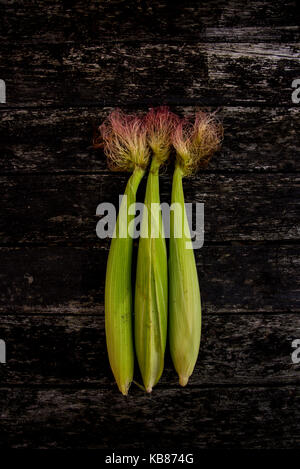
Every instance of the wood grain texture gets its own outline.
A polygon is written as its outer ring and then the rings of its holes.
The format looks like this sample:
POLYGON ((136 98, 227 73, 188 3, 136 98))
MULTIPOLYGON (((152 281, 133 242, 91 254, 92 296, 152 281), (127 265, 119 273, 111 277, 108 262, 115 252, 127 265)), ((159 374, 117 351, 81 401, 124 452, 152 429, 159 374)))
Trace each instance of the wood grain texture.
MULTIPOLYGON (((102 151, 94 151, 91 146, 94 127, 98 126, 110 112, 111 108, 84 108, 57 109, 0 110, 0 150, 2 157, 0 161, 0 173, 10 173, 14 175, 18 172, 30 173, 35 172, 45 173, 66 172, 106 172, 105 158, 102 151)), ((223 123, 225 136, 221 151, 211 159, 208 171, 224 171, 241 172, 260 171, 271 172, 276 171, 291 172, 300 170, 298 154, 300 143, 300 107, 286 109, 279 108, 239 107, 221 108, 217 115, 223 123)), ((172 109, 180 115, 188 115, 194 111, 194 107, 173 107, 172 109)), ((139 108, 139 112, 145 112, 148 108, 139 108)), ((132 111, 132 109, 125 106, 125 110, 132 111)))
MULTIPOLYGON (((0 314, 84 314, 103 315, 105 273, 109 241, 98 242, 94 245, 78 247, 50 247, 0 248, 1 264, 0 314)), ((203 304, 204 314, 226 313, 246 313, 250 315, 255 312, 267 313, 300 312, 299 281, 299 263, 298 246, 293 244, 289 245, 260 243, 256 244, 229 243, 224 245, 206 245, 201 249, 195 251, 203 304)))
POLYGON ((7 88, 7 106, 14 107, 68 106, 79 105, 115 106, 120 105, 160 105, 164 103, 176 105, 252 105, 293 106, 291 95, 293 90, 292 82, 299 74, 300 67, 299 44, 230 44, 225 43, 204 45, 200 43, 175 45, 162 42, 160 44, 136 43, 129 44, 121 43, 92 45, 76 44, 0 45, 0 75, 5 80, 7 88))
POLYGON ((299 39, 299 13, 295 1, 269 1, 215 0, 204 2, 193 0, 183 2, 176 0, 169 2, 165 0, 115 0, 107 2, 97 0, 83 1, 47 1, 47 16, 36 0, 0 0, 0 41, 49 43, 75 41, 102 41, 113 42, 122 38, 135 41, 142 40, 152 41, 162 38, 173 41, 180 40, 210 40, 214 42, 225 39, 230 42, 237 40, 247 42, 250 38, 259 42, 282 40, 286 41, 299 39))
MULTIPOLYGON (((41 314, 31 315, 27 313, 23 315, 1 315, 0 335, 8 344, 7 353, 8 363, 0 368, 1 386, 12 385, 48 386, 95 385, 118 392, 108 362, 104 330, 104 314, 96 315, 41 314)), ((245 386, 275 384, 300 384, 300 364, 292 364, 291 355, 294 350, 291 344, 300 328, 300 315, 293 314, 266 315, 262 314, 242 315, 204 315, 201 349, 195 370, 189 382, 189 390, 194 386, 245 386)), ((153 393, 159 396, 162 389, 178 385, 178 379, 167 350, 164 373, 153 393)), ((135 379, 141 383, 141 378, 136 363, 135 370, 135 379)))
MULTIPOLYGON (((292 341, 300 336, 299 291, 299 188, 300 106, 292 102, 292 81, 300 76, 300 16, 295 1, 237 0, 188 1, 144 0, 72 0, 0 0, 0 78, 7 82, 7 104, 0 104, 0 338, 7 342, 7 364, 0 364, 0 448, 101 448, 105 450, 173 450, 185 452, 207 448, 298 448, 300 443, 299 410, 299 365, 291 363, 292 341), (168 104, 181 115, 193 112, 198 105, 218 110, 226 131, 222 149, 213 159, 208 169, 183 183, 187 202, 205 202, 205 247, 195 252, 203 302, 203 333, 199 359, 189 387, 180 390, 168 353, 163 379, 150 397, 133 385, 128 400, 119 395, 107 362, 104 332, 104 282, 109 240, 99 240, 96 236, 96 206, 102 201, 117 203, 128 176, 107 171, 104 154, 91 148, 93 130, 113 107, 120 106, 128 111, 146 111, 149 106, 168 104)), ((172 165, 161 176, 162 201, 169 202, 172 165)), ((145 179, 137 196, 143 201, 145 179)))
MULTIPOLYGON (((97 241, 95 231, 98 218, 95 214, 99 203, 110 202, 118 206, 119 194, 122 195, 128 176, 124 174, 112 174, 108 171, 98 175, 46 175, 42 177, 35 175, 21 175, 0 177, 0 195, 3 205, 2 216, 0 222, 0 244, 49 243, 54 244, 92 242, 97 241)), ((198 202, 205 204, 205 241, 257 240, 294 240, 299 238, 298 220, 299 198, 298 177, 294 175, 275 174, 271 175, 260 174, 250 175, 227 175, 199 173, 195 178, 185 181, 184 187, 186 203, 198 202)), ((170 202, 170 190, 171 174, 164 174, 161 178, 161 202, 170 202)), ((139 201, 143 201, 146 178, 139 188, 139 201)))
POLYGON ((97 389, 53 389, 48 390, 40 389, 12 388, 0 389, 0 396, 2 421, 1 430, 1 447, 28 448, 102 448, 110 453, 117 449, 136 449, 156 452, 172 448, 178 451, 190 452, 195 448, 244 448, 295 448, 299 446, 299 435, 298 430, 300 393, 299 386, 288 386, 281 388, 242 388, 174 389, 162 390, 151 397, 144 395, 138 389, 128 400, 112 391, 97 389))

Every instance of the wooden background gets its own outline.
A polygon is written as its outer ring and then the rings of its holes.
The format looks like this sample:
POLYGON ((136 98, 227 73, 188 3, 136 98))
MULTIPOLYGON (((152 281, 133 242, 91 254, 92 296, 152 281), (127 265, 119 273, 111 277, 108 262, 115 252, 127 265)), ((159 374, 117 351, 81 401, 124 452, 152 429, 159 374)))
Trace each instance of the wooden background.
MULTIPOLYGON (((292 340, 300 338, 298 192, 300 127, 299 104, 293 104, 291 82, 300 76, 299 41, 299 12, 294 1, 148 0, 76 1, 0 0, 0 78, 7 82, 7 103, 0 105, 0 181, 1 203, 0 232, 0 336, 7 344, 7 365, 0 365, 0 448, 101 448, 106 450, 145 449, 188 451, 204 448, 296 448, 300 442, 300 366, 291 362, 292 340), (168 355, 163 377, 150 397, 133 385, 128 398, 119 395, 108 365, 104 338, 103 291, 109 241, 96 238, 96 206, 103 201, 116 203, 125 186, 127 175, 108 172, 103 154, 91 148, 93 129, 117 105, 126 110, 147 110, 149 106, 167 104, 182 115, 198 106, 218 109, 225 128, 224 146, 207 169, 185 184, 186 201, 205 202, 205 245, 196 254, 203 300, 203 340, 196 370, 187 388, 180 389, 168 355)), ((161 179, 162 200, 170 200, 171 171, 165 172, 161 179)), ((143 200, 144 181, 138 195, 143 200)))

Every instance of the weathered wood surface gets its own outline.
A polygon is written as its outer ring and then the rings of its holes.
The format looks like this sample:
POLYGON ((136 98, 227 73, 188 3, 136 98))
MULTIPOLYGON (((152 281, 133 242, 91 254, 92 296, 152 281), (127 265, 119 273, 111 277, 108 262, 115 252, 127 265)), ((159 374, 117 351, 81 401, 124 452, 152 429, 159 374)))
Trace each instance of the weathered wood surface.
MULTIPOLYGON (((298 448, 300 443, 299 414, 299 365, 291 363, 292 341, 299 337, 299 164, 300 106, 292 102, 292 81, 300 76, 299 35, 299 12, 294 1, 214 0, 206 3, 195 0, 167 2, 163 0, 64 1, 54 0, 42 4, 37 0, 0 0, 0 77, 7 83, 7 104, 0 104, 0 338, 7 341, 7 365, 0 364, 0 447, 142 449, 189 451, 204 448, 298 448), (117 392, 105 353, 103 292, 109 241, 96 238, 96 207, 101 201, 116 203, 128 176, 108 173, 103 154, 90 148, 93 130, 113 107, 144 111, 150 106, 168 103, 181 114, 193 111, 196 106, 223 107, 218 111, 225 128, 224 145, 206 170, 184 184, 187 201, 205 202, 205 246, 196 253, 203 303, 203 334, 199 362, 188 389, 180 389, 168 354, 164 376, 151 397, 133 385, 127 400, 117 392)), ((162 201, 170 201, 171 167, 161 177, 162 201)), ((143 180, 138 197, 142 202, 145 185, 143 180)))
POLYGON ((34 0, 0 0, 0 41, 48 43, 74 41, 117 41, 121 37, 130 41, 146 40, 151 41, 163 38, 170 41, 186 40, 223 41, 249 41, 249 38, 261 42, 281 40, 286 42, 299 39, 299 14, 296 1, 283 2, 279 0, 271 2, 263 1, 237 0, 200 2, 196 0, 185 1, 151 0, 138 1, 132 0, 118 0, 106 2, 95 0, 89 0, 88 5, 85 0, 68 2, 54 1, 47 1, 46 10, 34 0))
POLYGON ((37 107, 49 105, 55 106, 90 105, 104 106, 127 105, 159 105, 163 103, 178 105, 255 105, 292 106, 292 82, 299 73, 300 65, 299 44, 230 44, 225 43, 204 45, 200 43, 175 45, 163 43, 157 44, 129 44, 123 43, 91 45, 77 44, 0 45, 0 75, 7 83, 7 106, 28 106, 37 107))
POLYGON ((36 448, 104 448, 109 454, 120 449, 135 449, 158 452, 172 448, 180 452, 192 452, 194 448, 265 448, 298 448, 300 442, 298 430, 300 394, 299 386, 282 387, 242 388, 170 389, 162 390, 150 397, 137 390, 127 400, 112 390, 92 389, 50 389, 24 389, 8 388, 0 390, 1 421, 1 447, 36 448))
MULTIPOLYGON (((1 267, 0 312, 4 314, 8 312, 12 314, 86 314, 103 315, 104 309, 103 305, 105 273, 109 241, 98 242, 93 246, 69 247, 0 248, 1 267)), ((206 245, 201 249, 195 251, 203 302, 204 314, 227 313, 246 313, 250 315, 255 312, 268 313, 291 313, 300 311, 298 246, 293 244, 289 245, 260 243, 254 244, 230 243, 226 245, 206 245)))
MULTIPOLYGON (((21 175, 0 177, 0 195, 3 206, 0 224, 0 244, 45 243, 69 243, 78 244, 97 241, 95 229, 97 224, 96 207, 103 202, 110 202, 118 205, 119 197, 126 185, 127 174, 117 176, 108 171, 98 175, 44 175, 41 179, 38 175, 21 175)), ((198 173, 197 177, 185 182, 186 202, 201 202, 205 204, 205 241, 258 240, 290 240, 299 239, 298 219, 299 215, 299 201, 298 176, 283 174, 228 175, 198 173)), ((161 177, 161 201, 170 203, 170 187, 171 175, 166 174, 161 177)), ((139 190, 139 200, 143 202, 145 179, 139 190)))
MULTIPOLYGON (((0 110, 1 123, 0 128, 0 173, 33 172, 101 172, 106 169, 105 157, 101 151, 95 151, 91 148, 93 129, 102 122, 110 110, 109 108, 78 108, 62 109, 0 110)), ((221 151, 213 157, 207 171, 278 171, 291 172, 300 169, 298 153, 300 144, 300 107, 283 108, 235 107, 225 107, 218 112, 219 119, 223 122, 225 135, 221 151)), ((175 107, 172 109, 182 115, 187 115, 193 111, 194 107, 175 107)), ((141 112, 147 109, 139 108, 141 112)))
MULTIPOLYGON (((0 336, 7 341, 9 359, 8 363, 0 368, 0 376, 1 386, 12 385, 79 385, 83 387, 91 384, 118 391, 108 365, 104 329, 104 314, 96 315, 60 315, 54 314, 18 315, 1 313, 0 336)), ((189 386, 220 386, 225 385, 236 386, 296 383, 300 384, 300 364, 292 364, 291 354, 295 350, 291 345, 296 332, 300 330, 300 315, 293 314, 266 315, 262 314, 242 315, 210 315, 204 314, 201 350, 195 370, 189 382, 189 386)), ((162 377, 153 394, 158 396, 162 389, 179 385, 177 376, 167 351, 165 369, 162 377)), ((141 382, 137 364, 135 370, 135 379, 141 382)))

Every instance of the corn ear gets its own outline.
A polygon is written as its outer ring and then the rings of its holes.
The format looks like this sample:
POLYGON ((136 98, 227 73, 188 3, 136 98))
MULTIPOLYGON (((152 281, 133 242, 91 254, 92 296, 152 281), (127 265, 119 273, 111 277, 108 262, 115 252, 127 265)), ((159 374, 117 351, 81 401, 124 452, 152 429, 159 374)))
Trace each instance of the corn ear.
POLYGON ((141 225, 141 234, 139 242, 136 279, 135 300, 135 341, 137 357, 144 385, 147 392, 151 392, 159 380, 163 371, 167 332, 168 275, 167 270, 167 254, 160 206, 159 185, 159 165, 153 157, 148 177, 144 204, 145 208, 141 225))
POLYGON ((115 229, 114 237, 112 239, 107 265, 105 291, 105 326, 107 347, 110 365, 118 386, 123 395, 127 395, 131 383, 133 379, 134 363, 133 335, 132 330, 132 288, 131 269, 133 238, 128 231, 128 225, 134 217, 134 215, 129 215, 128 210, 131 205, 135 203, 137 189, 145 171, 137 167, 129 179, 126 187, 125 194, 128 198, 123 197, 120 208, 115 229), (126 233, 127 237, 120 237, 121 230, 126 233))
POLYGON ((174 366, 179 376, 179 381, 180 385, 185 386, 194 369, 199 351, 201 331, 201 305, 199 283, 194 254, 192 247, 188 222, 184 202, 184 198, 182 182, 183 172, 180 166, 176 165, 173 177, 172 192, 172 205, 177 204, 177 210, 171 210, 170 217, 170 242, 169 265, 169 287, 170 291, 169 302, 169 330, 170 350, 174 366), (177 229, 181 229, 182 236, 176 237, 181 232, 177 229))

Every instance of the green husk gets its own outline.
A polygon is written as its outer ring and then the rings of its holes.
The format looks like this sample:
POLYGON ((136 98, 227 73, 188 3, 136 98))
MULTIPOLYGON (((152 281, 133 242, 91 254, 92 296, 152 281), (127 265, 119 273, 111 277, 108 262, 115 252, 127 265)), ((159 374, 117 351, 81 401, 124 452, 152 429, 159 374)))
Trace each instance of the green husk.
POLYGON ((184 387, 187 383, 189 378, 193 371, 199 353, 201 330, 201 308, 200 291, 197 271, 194 254, 191 244, 190 232, 184 202, 184 198, 182 182, 183 172, 179 165, 176 165, 173 177, 172 192, 172 196, 171 200, 172 204, 178 204, 179 212, 171 209, 170 218, 170 241, 169 264, 169 330, 170 350, 174 366, 179 376, 179 383, 184 387), (181 228, 182 237, 175 237, 177 230, 181 228))
POLYGON ((105 291, 105 323, 107 347, 110 365, 119 388, 123 395, 127 395, 131 383, 133 379, 134 365, 134 355, 132 325, 132 294, 131 271, 133 239, 127 231, 128 225, 135 216, 127 214, 130 205, 135 203, 137 189, 145 171, 139 168, 136 168, 128 181, 125 192, 127 196, 127 205, 123 197, 117 220, 115 231, 116 236, 112 240, 107 265, 105 291), (119 233, 125 229, 128 237, 123 238, 119 237, 119 233))
POLYGON ((133 378, 134 364, 134 355, 132 321, 133 311, 131 273, 133 238, 133 233, 128 230, 133 230, 134 206, 136 199, 136 193, 149 161, 150 151, 147 142, 147 130, 142 119, 137 114, 129 115, 117 109, 112 111, 99 128, 101 138, 100 144, 96 138, 96 147, 103 146, 109 166, 113 171, 129 171, 133 173, 128 181, 123 199, 122 200, 110 249, 107 265, 105 292, 105 319, 106 339, 110 365, 120 391, 126 396, 133 378))
POLYGON ((183 177, 193 175, 200 168, 206 167, 213 153, 219 148, 223 134, 223 128, 215 119, 213 114, 208 114, 201 111, 196 113, 193 123, 190 119, 181 120, 173 135, 172 140, 176 153, 176 160, 172 188, 172 204, 178 204, 179 210, 171 210, 170 225, 169 287, 170 291, 169 300, 169 327, 170 349, 173 362, 179 377, 179 382, 182 386, 186 385, 195 367, 199 351, 201 335, 201 304, 199 283, 194 253, 192 246, 190 231, 185 208, 182 181, 183 177))
POLYGON ((154 154, 148 177, 144 204, 147 210, 143 215, 141 227, 141 236, 139 242, 136 279, 135 300, 135 341, 137 357, 144 385, 147 392, 151 392, 153 387, 157 384, 163 372, 167 333, 168 291, 167 254, 160 206, 159 185, 159 170, 160 164, 154 154), (157 204, 155 209, 152 204, 157 204), (156 233, 157 237, 151 235, 156 233))

